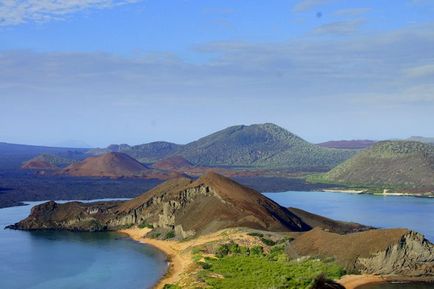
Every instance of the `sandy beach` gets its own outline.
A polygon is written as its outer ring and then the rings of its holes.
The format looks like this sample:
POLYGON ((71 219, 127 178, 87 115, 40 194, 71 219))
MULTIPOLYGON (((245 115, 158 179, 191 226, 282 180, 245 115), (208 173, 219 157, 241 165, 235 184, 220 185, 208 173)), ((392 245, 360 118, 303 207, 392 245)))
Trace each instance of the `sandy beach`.
POLYGON ((371 284, 376 283, 381 283, 386 281, 387 280, 385 277, 374 275, 346 275, 341 278, 341 279, 337 281, 347 289, 354 289, 358 288, 363 285, 371 284))
POLYGON ((189 274, 195 271, 197 267, 193 260, 191 250, 193 247, 202 245, 207 243, 229 239, 233 240, 239 238, 246 240, 250 240, 253 243, 257 242, 255 238, 248 235, 244 232, 239 231, 235 229, 227 229, 214 233, 196 238, 192 240, 184 241, 160 240, 143 237, 151 230, 147 228, 142 229, 138 228, 131 228, 129 229, 120 230, 119 232, 126 234, 131 238, 139 242, 153 246, 165 253, 168 259, 169 267, 167 272, 155 286, 154 288, 159 289, 163 288, 165 284, 174 284, 172 283, 188 284, 192 281, 189 274))

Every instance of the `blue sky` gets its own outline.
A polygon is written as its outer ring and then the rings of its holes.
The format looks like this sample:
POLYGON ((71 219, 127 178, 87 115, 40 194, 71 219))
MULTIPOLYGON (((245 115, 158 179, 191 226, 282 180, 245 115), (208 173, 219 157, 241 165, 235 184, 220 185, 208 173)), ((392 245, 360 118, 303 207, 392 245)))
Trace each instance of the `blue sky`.
POLYGON ((142 143, 157 140, 165 140, 184 143, 230 125, 266 122, 274 122, 312 142, 334 139, 378 139, 407 137, 413 135, 433 136, 434 108, 434 2, 429 0, 366 1, 314 0, 286 1, 224 1, 162 0, 156 1, 112 0, 24 0, 18 1, 0 0, 0 106, 0 141, 54 145, 81 141, 97 147, 113 143, 142 143))

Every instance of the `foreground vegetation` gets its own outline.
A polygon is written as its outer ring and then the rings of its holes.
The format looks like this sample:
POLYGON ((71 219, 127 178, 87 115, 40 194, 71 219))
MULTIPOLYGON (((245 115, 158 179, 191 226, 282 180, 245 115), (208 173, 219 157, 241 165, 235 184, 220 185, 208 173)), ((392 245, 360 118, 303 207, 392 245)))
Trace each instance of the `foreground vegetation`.
MULTIPOLYGON (((313 288, 316 278, 338 279, 345 274, 344 270, 331 260, 323 260, 308 258, 290 260, 285 252, 286 244, 277 242, 276 245, 263 247, 258 245, 250 247, 240 246, 233 242, 222 245, 216 248, 214 254, 204 254, 201 250, 197 248, 193 250, 193 258, 200 267, 196 278, 202 282, 200 288, 210 288, 229 289, 236 288, 240 289, 247 288, 290 288, 304 289, 313 288)), ((167 284, 165 288, 182 288, 177 285, 171 284, 167 284)))

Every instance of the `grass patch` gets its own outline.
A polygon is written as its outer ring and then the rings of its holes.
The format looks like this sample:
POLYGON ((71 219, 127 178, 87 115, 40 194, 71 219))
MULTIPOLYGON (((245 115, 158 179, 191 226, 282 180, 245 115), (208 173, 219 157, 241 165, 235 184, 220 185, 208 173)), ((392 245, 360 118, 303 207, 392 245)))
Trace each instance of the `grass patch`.
POLYGON ((202 268, 198 276, 206 285, 212 288, 225 289, 271 288, 308 289, 314 284, 314 279, 321 275, 331 279, 336 279, 345 274, 344 270, 331 259, 322 260, 314 259, 308 259, 301 261, 289 260, 287 254, 285 254, 285 244, 274 245, 266 255, 262 246, 244 247, 232 242, 219 246, 216 250, 215 254, 217 258, 212 258, 206 257, 204 262, 197 262, 202 268))
POLYGON ((201 266, 205 269, 201 272, 201 277, 205 283, 213 288, 228 289, 236 288, 241 289, 246 288, 273 288, 306 289, 311 287, 316 277, 322 274, 332 279, 338 278, 344 274, 343 269, 334 263, 328 263, 317 260, 311 259, 299 262, 295 261, 287 261, 282 259, 270 260, 269 256, 253 255, 246 256, 240 255, 232 255, 216 259, 207 259, 208 266, 201 266), (214 277, 217 275, 224 278, 214 277))

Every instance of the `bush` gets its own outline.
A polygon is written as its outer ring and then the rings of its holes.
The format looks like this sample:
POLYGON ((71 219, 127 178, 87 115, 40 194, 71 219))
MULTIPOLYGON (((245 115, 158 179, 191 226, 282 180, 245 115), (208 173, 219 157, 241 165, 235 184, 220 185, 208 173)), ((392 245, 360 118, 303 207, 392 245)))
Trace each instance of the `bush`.
POLYGON ((142 228, 148 228, 152 229, 154 228, 152 224, 149 224, 145 221, 144 221, 138 225, 138 228, 144 229, 142 228))
POLYGON ((173 284, 165 284, 163 288, 164 289, 181 289, 181 287, 177 285, 173 284))
POLYGON ((207 270, 211 268, 211 264, 210 264, 206 262, 200 262, 198 263, 203 269, 207 270))
POLYGON ((229 253, 229 246, 226 244, 219 246, 216 251, 215 255, 219 258, 223 258, 223 257, 228 255, 229 253))
POLYGON ((262 246, 253 246, 250 250, 250 255, 255 256, 262 256, 264 255, 263 248, 262 246))
POLYGON ((259 239, 266 245, 269 246, 273 246, 277 243, 275 241, 268 239, 262 237, 262 238, 259 239))
POLYGON ((174 231, 172 230, 168 232, 167 232, 165 236, 165 239, 171 239, 175 237, 176 236, 174 231))
POLYGON ((248 233, 248 235, 256 237, 261 237, 265 236, 261 233, 255 232, 250 232, 252 233, 248 233))

